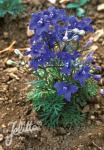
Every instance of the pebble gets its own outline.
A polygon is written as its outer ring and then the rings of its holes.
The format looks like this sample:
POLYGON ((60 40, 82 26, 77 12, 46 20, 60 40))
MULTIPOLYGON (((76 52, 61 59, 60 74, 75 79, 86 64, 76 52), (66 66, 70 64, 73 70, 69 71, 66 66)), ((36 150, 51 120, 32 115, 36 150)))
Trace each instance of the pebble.
POLYGON ((4 150, 1 144, 0 146, 0 150, 4 150))
POLYGON ((9 76, 13 79, 19 80, 20 78, 16 75, 14 73, 10 73, 9 76))
POLYGON ((82 144, 79 145, 77 150, 83 150, 84 146, 85 145, 80 145, 82 144))
POLYGON ((102 96, 98 95, 96 97, 97 102, 100 102, 101 101, 101 97, 102 96))
POLYGON ((90 138, 93 134, 92 133, 88 133, 88 135, 90 138))
POLYGON ((98 46, 97 45, 93 45, 90 47, 91 51, 94 51, 98 49, 98 46))
POLYGON ((93 41, 96 42, 103 36, 104 36, 104 29, 100 29, 96 31, 94 36, 93 41))
POLYGON ((60 3, 67 3, 69 1, 67 0, 60 0, 60 3))
POLYGON ((99 104, 95 104, 95 108, 96 110, 100 109, 100 105, 99 104))
POLYGON ((43 5, 42 4, 46 1, 44 0, 23 0, 28 3, 32 3, 36 5, 35 6, 43 5))
POLYGON ((104 79, 103 78, 99 81, 99 85, 103 86, 104 84, 104 79))
POLYGON ((1 125, 2 128, 6 128, 6 125, 4 124, 1 125))
POLYGON ((27 28, 27 36, 30 37, 34 35, 34 31, 29 29, 29 25, 27 28))
POLYGON ((50 3, 55 4, 56 2, 56 0, 48 0, 50 3))
POLYGON ((3 33, 4 39, 7 39, 9 36, 8 32, 5 32, 3 33))
POLYGON ((39 126, 42 126, 42 121, 38 121, 35 123, 39 126))
POLYGON ((98 126, 102 125, 102 122, 100 121, 96 121, 96 125, 98 126))
POLYGON ((0 134, 0 142, 2 142, 4 138, 3 134, 0 134))
POLYGON ((6 113, 5 113, 1 115, 1 119, 2 119, 8 114, 6 113))
POLYGON ((12 73, 16 73, 18 71, 17 67, 12 67, 14 68, 9 68, 5 69, 5 72, 12 73))
POLYGON ((90 119, 93 120, 95 120, 95 116, 93 115, 91 115, 90 119))
POLYGON ((102 137, 102 133, 100 132, 98 132, 98 136, 101 137, 102 137))
POLYGON ((9 86, 5 84, 2 84, 1 88, 0 86, 0 92, 4 92, 7 91, 8 87, 9 86))
POLYGON ((104 3, 101 4, 97 6, 97 11, 103 11, 104 9, 104 3))

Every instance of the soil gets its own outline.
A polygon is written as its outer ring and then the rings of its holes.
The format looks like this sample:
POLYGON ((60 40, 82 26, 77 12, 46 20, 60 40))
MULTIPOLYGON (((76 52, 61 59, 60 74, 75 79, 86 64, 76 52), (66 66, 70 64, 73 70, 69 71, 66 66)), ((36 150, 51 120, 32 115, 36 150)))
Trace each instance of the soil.
MULTIPOLYGON (((31 71, 28 71, 25 67, 21 68, 21 67, 16 68, 15 66, 11 66, 5 63, 10 59, 17 61, 20 59, 13 52, 9 52, 0 53, 0 150, 104 150, 104 97, 98 94, 94 99, 94 101, 92 104, 88 105, 84 108, 84 111, 88 112, 88 117, 87 121, 83 126, 74 128, 65 128, 61 127, 54 129, 50 129, 43 126, 40 120, 38 120, 37 115, 34 111, 31 103, 26 100, 26 94, 29 87, 28 82, 35 78, 31 75, 31 71), (28 122, 28 121, 32 122, 37 130, 35 130, 31 133, 32 132, 21 133, 18 135, 14 135, 11 145, 8 148, 5 143, 6 137, 11 134, 12 127, 10 123, 16 121, 17 125, 21 121, 28 122)), ((0 20, 0 50, 4 49, 10 45, 12 41, 16 41, 15 48, 20 48, 29 47, 29 39, 26 33, 29 20, 31 13, 36 11, 41 10, 51 5, 47 2, 42 5, 35 6, 33 5, 28 5, 27 10, 20 16, 16 17, 12 17, 8 15, 3 19, 0 20)), ((104 11, 100 12, 96 11, 97 5, 97 1, 92 1, 87 7, 88 16, 90 16, 93 20, 93 25, 95 30, 104 29, 104 11)), ((98 47, 96 51, 95 58, 95 63, 99 64, 103 69, 98 73, 102 74, 102 79, 99 83, 100 87, 104 86, 104 35, 98 39, 94 44, 98 47)))

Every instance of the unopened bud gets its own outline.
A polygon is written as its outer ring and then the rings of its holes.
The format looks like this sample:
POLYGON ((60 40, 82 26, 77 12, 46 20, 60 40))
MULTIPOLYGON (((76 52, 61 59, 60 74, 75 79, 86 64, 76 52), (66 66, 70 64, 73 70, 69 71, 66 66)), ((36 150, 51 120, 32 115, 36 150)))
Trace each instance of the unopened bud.
POLYGON ((71 31, 77 34, 78 32, 79 34, 79 29, 77 28, 75 28, 71 31))
POLYGON ((85 35, 85 31, 83 30, 79 30, 79 35, 85 35))

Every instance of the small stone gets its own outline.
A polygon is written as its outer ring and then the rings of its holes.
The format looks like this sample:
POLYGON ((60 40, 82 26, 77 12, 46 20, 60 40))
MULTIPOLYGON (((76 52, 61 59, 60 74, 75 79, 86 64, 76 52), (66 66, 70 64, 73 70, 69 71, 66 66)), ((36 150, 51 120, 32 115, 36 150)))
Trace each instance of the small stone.
POLYGON ((92 133, 88 133, 88 136, 91 137, 92 135, 92 133))
POLYGON ((42 121, 37 121, 37 123, 36 123, 38 126, 42 126, 42 121))
POLYGON ((96 31, 93 39, 94 42, 98 41, 103 35, 104 37, 104 29, 100 29, 96 31))
POLYGON ((6 110, 9 111, 11 109, 7 107, 6 110))
POLYGON ((99 104, 95 104, 95 108, 96 110, 100 109, 100 105, 99 104))
POLYGON ((50 3, 55 4, 56 2, 56 0, 48 0, 50 3))
POLYGON ((101 97, 102 96, 98 95, 96 97, 97 102, 100 102, 101 101, 101 97))
POLYGON ((0 142, 2 142, 4 138, 3 134, 0 134, 0 142))
POLYGON ((102 125, 102 122, 100 121, 96 121, 96 125, 98 126, 102 125))
POLYGON ((6 125, 4 124, 1 125, 2 128, 6 128, 6 125))
POLYGON ((10 59, 8 60, 7 60, 6 64, 12 66, 17 65, 16 62, 10 59))
POLYGON ((98 46, 97 45, 93 45, 90 47, 91 51, 94 51, 98 49, 98 46))
POLYGON ((101 4, 97 6, 97 11, 101 11, 104 10, 104 3, 101 4))
POLYGON ((100 132, 98 132, 98 136, 101 137, 102 137, 102 133, 100 132))
POLYGON ((27 30, 27 36, 30 37, 34 35, 34 30, 30 30, 28 25, 27 30))
POLYGON ((10 73, 9 76, 13 79, 19 80, 20 78, 16 75, 14 73, 10 73))
POLYGON ((82 144, 79 145, 77 150, 83 150, 84 146, 85 145, 80 145, 82 144))
POLYGON ((104 46, 104 40, 102 43, 102 46, 104 46))
POLYGON ((91 115, 90 119, 93 120, 95 120, 95 116, 93 115, 91 115))
POLYGON ((8 114, 6 113, 5 113, 1 115, 1 119, 2 119, 8 114))
POLYGON ((8 32, 4 32, 3 35, 6 40, 9 36, 8 32))
POLYGON ((35 4, 35 6, 43 5, 42 4, 46 1, 44 0, 22 0, 26 3, 30 3, 35 4))
POLYGON ((70 0, 60 0, 60 3, 66 3, 70 0))
POLYGON ((79 139, 82 139, 84 137, 80 136, 79 135, 79 139))
POLYGON ((104 84, 104 80, 102 78, 99 82, 99 85, 103 86, 104 84))
POLYGON ((0 150, 4 150, 1 144, 0 146, 0 150))

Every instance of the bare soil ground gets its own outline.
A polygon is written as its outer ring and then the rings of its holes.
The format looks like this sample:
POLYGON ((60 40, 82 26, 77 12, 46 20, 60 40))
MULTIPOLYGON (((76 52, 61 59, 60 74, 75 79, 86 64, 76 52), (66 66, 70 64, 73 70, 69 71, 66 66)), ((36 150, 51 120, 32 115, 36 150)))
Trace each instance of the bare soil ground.
MULTIPOLYGON (((34 111, 31 103, 26 101, 26 91, 28 90, 28 86, 27 82, 32 80, 34 78, 29 71, 19 68, 15 68, 13 72, 12 67, 6 64, 6 61, 9 59, 18 60, 18 57, 11 52, 6 52, 1 54, 0 55, 0 150, 104 150, 104 97, 98 94, 93 103, 86 107, 88 114, 88 118, 87 122, 83 126, 75 128, 66 128, 60 127, 56 129, 49 129, 41 125, 41 122, 37 119, 37 115, 34 111), (11 127, 10 123, 15 121, 20 122, 20 120, 26 122, 31 121, 36 125, 39 130, 37 132, 29 133, 23 133, 19 135, 13 137, 13 142, 8 148, 5 144, 5 137, 11 133, 11 127)), ((30 5, 26 11, 22 16, 18 16, 17 18, 13 17, 7 16, 3 19, 0 20, 0 50, 5 48, 12 43, 11 42, 15 40, 17 42, 15 46, 17 48, 28 47, 29 45, 28 38, 26 33, 29 20, 31 13, 37 10, 42 9, 50 4, 44 3, 44 6, 38 6, 30 5)), ((90 3, 87 11, 88 15, 93 19, 93 23, 95 30, 104 29, 104 11, 97 12, 96 7, 97 9, 97 4, 94 0, 91 5, 90 3)), ((102 76, 102 80, 99 84, 100 86, 104 86, 104 35, 100 38, 94 44, 97 46, 95 63, 99 64, 102 68, 101 72, 102 76)))

